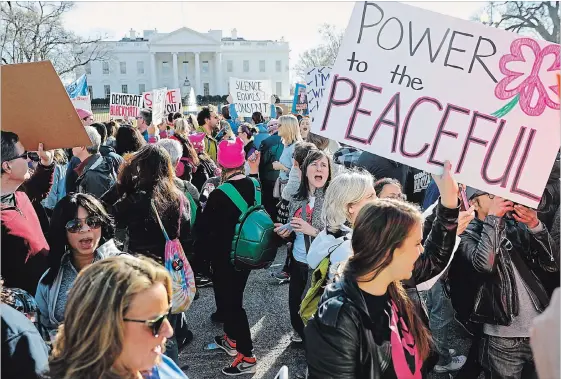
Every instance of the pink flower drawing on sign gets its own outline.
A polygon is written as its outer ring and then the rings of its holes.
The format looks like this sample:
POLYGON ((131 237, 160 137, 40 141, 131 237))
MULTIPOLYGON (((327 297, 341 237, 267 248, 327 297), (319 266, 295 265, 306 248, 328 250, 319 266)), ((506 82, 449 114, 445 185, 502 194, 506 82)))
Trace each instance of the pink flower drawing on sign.
POLYGON ((547 107, 557 110, 560 110, 559 97, 559 88, 555 79, 555 74, 560 68, 560 45, 550 44, 542 49, 535 40, 528 38, 520 38, 512 42, 509 54, 502 56, 499 62, 499 70, 506 76, 495 86, 495 95, 498 99, 505 100, 513 99, 504 106, 492 114, 497 117, 501 117, 508 113, 518 104, 523 112, 530 116, 541 116, 547 107))

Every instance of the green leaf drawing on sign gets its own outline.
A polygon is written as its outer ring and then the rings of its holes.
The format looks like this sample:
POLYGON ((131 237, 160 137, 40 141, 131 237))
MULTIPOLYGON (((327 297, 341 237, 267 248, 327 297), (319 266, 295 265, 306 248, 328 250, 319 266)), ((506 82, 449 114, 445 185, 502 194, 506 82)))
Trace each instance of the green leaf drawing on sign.
POLYGON ((517 94, 511 101, 501 108, 493 113, 492 112, 492 116, 494 116, 498 118, 502 117, 508 113, 518 104, 519 98, 519 94, 517 94))

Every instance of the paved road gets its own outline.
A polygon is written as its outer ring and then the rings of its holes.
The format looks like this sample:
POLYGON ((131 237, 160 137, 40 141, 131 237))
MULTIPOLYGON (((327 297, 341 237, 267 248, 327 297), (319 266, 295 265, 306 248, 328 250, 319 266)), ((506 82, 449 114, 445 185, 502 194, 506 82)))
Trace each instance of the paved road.
MULTIPOLYGON (((254 353, 258 360, 257 372, 254 376, 248 375, 241 376, 246 378, 261 379, 273 379, 281 367, 285 364, 289 369, 290 379, 296 378, 296 373, 303 373, 305 369, 305 361, 304 350, 291 344, 290 339, 291 329, 288 308, 288 284, 280 285, 269 275, 272 270, 278 270, 284 262, 286 254, 284 249, 278 253, 275 264, 271 269, 253 271, 249 278, 245 293, 244 304, 249 320, 254 346, 254 353)), ((213 341, 214 336, 223 334, 221 325, 215 325, 210 320, 210 314, 215 311, 214 294, 212 288, 202 288, 200 292, 200 297, 192 306, 187 315, 189 328, 194 332, 194 341, 180 353, 180 364, 190 366, 185 371, 190 379, 204 379, 227 378, 220 371, 223 367, 231 363, 232 359, 220 350, 210 351, 203 350, 205 346, 213 341)), ((459 328, 453 328, 449 337, 453 347, 461 354, 467 354, 468 345, 465 337, 459 328)), ((449 375, 434 375, 429 379, 449 379, 449 375)))

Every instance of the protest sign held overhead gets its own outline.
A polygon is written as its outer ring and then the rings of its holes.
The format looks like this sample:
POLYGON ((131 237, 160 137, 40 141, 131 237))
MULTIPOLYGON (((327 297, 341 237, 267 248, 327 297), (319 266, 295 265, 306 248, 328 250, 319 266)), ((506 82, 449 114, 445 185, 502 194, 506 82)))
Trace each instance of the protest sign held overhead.
POLYGON ((465 184, 534 208, 538 205, 560 145, 558 88, 556 78, 559 67, 560 45, 518 35, 502 30, 420 9, 395 2, 357 2, 355 6, 315 122, 312 126, 312 132, 432 173, 441 174, 444 160, 451 160, 456 180, 465 184))
POLYGON ((330 77, 331 67, 327 66, 320 67, 309 68, 306 72, 306 83, 308 107, 308 112, 313 124, 315 117, 317 113, 327 85, 330 77))
POLYGON ((306 90, 306 85, 302 84, 296 84, 295 88, 293 101, 292 108, 292 113, 297 113, 303 115, 308 115, 308 104, 306 90))
POLYGON ((142 95, 119 93, 113 93, 113 91, 110 95, 110 118, 117 118, 132 119, 138 116, 140 109, 142 105, 142 95))
POLYGON ((165 121, 164 118, 165 115, 166 97, 168 91, 166 87, 158 89, 154 89, 152 92, 152 122, 155 126, 159 125, 165 121))
POLYGON ((3 131, 10 131, 18 134, 20 140, 26 149, 32 151, 37 149, 39 143, 43 143, 45 150, 60 148, 70 148, 78 146, 88 146, 91 142, 73 105, 59 77, 50 61, 37 62, 8 65, 0 65, 1 99, 1 127, 3 131))
MULTIPOLYGON (((181 92, 179 88, 174 89, 167 90, 166 99, 166 103, 165 107, 166 111, 166 115, 168 113, 182 112, 182 103, 181 92)), ((145 92, 141 95, 143 96, 144 108, 152 109, 153 100, 152 99, 152 93, 150 90, 149 92, 145 92)))
POLYGON ((272 92, 270 80, 250 80, 246 79, 230 78, 230 93, 233 98, 233 103, 235 104, 237 115, 244 117, 250 117, 255 112, 261 112, 264 117, 269 117, 272 92))
POLYGON ((91 112, 92 111, 91 104, 91 100, 89 95, 85 95, 87 96, 79 96, 72 98, 71 99, 71 100, 73 104, 76 109, 83 109, 87 110, 91 112))

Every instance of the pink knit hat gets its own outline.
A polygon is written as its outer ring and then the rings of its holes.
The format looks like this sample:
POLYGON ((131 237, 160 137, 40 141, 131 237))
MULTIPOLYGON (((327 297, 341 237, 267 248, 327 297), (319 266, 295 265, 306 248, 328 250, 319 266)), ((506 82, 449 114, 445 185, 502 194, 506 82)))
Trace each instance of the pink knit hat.
POLYGON ((227 169, 236 168, 244 165, 245 161, 244 143, 239 137, 234 140, 230 139, 223 140, 219 143, 218 147, 218 151, 217 160, 219 165, 227 169))
POLYGON ((204 151, 204 139, 206 135, 205 133, 201 132, 196 132, 198 133, 193 133, 188 136, 189 140, 198 154, 203 153, 204 151))
POLYGON ((93 113, 87 110, 78 108, 76 110, 81 120, 85 119, 85 118, 93 116, 93 113))

